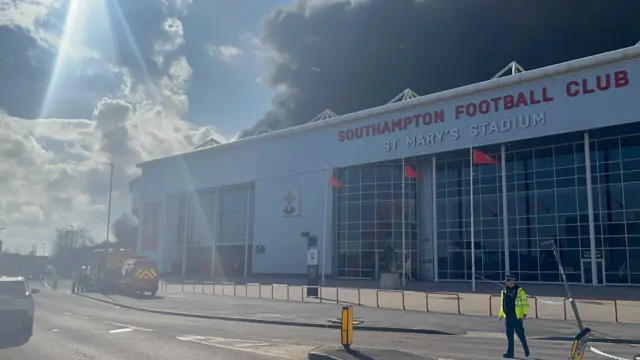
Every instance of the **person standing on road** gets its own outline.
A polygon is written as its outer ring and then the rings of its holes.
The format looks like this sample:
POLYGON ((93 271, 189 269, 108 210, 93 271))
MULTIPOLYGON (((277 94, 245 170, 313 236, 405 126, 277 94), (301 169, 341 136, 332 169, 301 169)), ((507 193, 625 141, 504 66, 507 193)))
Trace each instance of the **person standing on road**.
POLYGON ((517 284, 513 275, 507 274, 505 279, 506 285, 501 293, 501 306, 499 314, 499 320, 505 319, 506 331, 506 335, 508 344, 506 353, 502 355, 505 358, 514 358, 514 332, 516 333, 522 345, 526 358, 530 355, 529 348, 527 342, 523 323, 527 318, 529 307, 527 293, 517 284))

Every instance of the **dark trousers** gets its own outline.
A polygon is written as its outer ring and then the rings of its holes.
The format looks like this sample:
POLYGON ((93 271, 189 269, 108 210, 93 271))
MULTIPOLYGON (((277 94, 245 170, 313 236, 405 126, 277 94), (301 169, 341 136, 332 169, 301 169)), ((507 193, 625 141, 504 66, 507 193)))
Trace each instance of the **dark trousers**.
POLYGON ((525 354, 529 355, 529 350, 528 345, 526 339, 525 331, 522 320, 518 319, 514 316, 509 316, 505 319, 507 343, 508 341, 507 354, 513 357, 514 351, 514 331, 520 340, 525 354))

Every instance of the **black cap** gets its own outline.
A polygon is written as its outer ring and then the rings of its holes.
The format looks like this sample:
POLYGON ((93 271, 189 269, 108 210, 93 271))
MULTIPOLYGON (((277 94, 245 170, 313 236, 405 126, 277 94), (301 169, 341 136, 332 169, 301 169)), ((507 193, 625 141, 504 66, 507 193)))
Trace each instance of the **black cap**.
POLYGON ((506 274, 505 277, 505 281, 509 281, 511 280, 515 281, 516 279, 516 277, 514 275, 510 274, 506 274))

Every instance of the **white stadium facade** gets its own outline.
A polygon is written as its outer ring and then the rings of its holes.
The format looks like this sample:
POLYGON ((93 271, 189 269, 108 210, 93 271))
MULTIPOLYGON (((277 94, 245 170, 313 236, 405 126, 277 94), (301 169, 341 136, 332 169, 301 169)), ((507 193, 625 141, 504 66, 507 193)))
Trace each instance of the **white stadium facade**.
POLYGON ((475 273, 478 279, 501 280, 507 271, 526 282, 561 282, 561 276, 552 251, 542 243, 556 243, 569 282, 597 285, 640 285, 640 45, 535 70, 523 71, 515 62, 506 68, 510 73, 480 83, 421 97, 408 90, 384 106, 339 116, 328 110, 306 124, 275 131, 263 127, 254 136, 222 144, 213 143, 190 152, 138 164, 142 175, 132 182, 133 207, 140 220, 137 252, 156 259, 161 272, 185 276, 239 278, 256 275, 291 275, 307 273, 307 242, 300 234, 306 231, 318 238, 320 269, 327 277, 369 279, 376 277, 380 251, 389 244, 397 251, 405 249, 413 279, 421 281, 470 281, 475 273))

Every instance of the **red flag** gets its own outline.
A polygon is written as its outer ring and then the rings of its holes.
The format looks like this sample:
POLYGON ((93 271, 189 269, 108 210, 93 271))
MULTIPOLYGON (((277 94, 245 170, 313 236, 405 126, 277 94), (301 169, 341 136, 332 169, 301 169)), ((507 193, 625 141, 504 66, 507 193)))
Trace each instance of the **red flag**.
POLYGON ((344 187, 344 184, 339 180, 332 175, 330 178, 329 185, 332 187, 344 187))
POLYGON ((615 200, 611 200, 611 209, 616 210, 620 210, 624 209, 624 206, 619 202, 615 200))
POLYGON ((489 155, 480 151, 474 149, 473 152, 473 163, 477 165, 481 165, 498 164, 499 162, 495 159, 493 158, 489 155))
POLYGON ((539 202, 537 202, 537 206, 538 210, 540 210, 544 211, 548 213, 550 212, 548 208, 541 203, 539 202))
POLYGON ((420 179, 419 175, 416 170, 414 170, 411 166, 407 165, 405 165, 405 169, 404 169, 406 178, 407 177, 410 178, 420 179))

